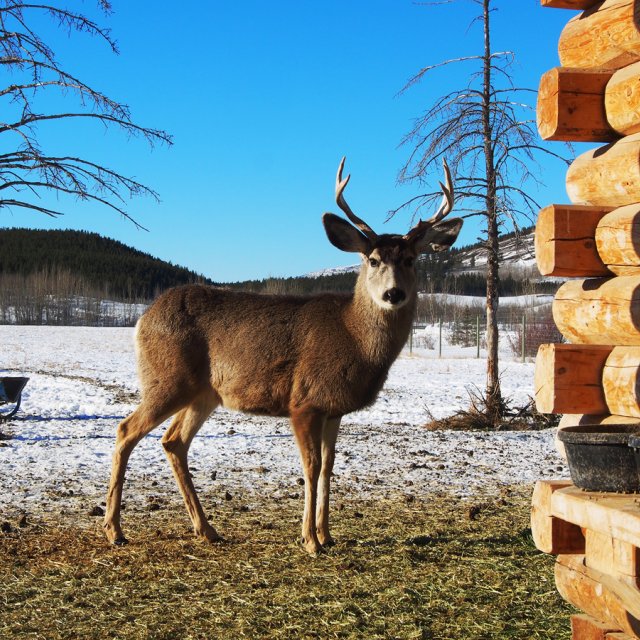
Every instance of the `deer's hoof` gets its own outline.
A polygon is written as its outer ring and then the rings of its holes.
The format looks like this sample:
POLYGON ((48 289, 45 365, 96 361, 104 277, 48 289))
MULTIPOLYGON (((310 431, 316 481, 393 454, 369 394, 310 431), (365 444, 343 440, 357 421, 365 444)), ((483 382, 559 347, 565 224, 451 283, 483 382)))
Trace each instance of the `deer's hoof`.
POLYGON ((325 538, 319 538, 321 544, 323 548, 329 548, 335 546, 336 544, 335 540, 330 536, 329 536, 325 538))
POLYGON ((221 542, 225 539, 218 534, 216 530, 212 527, 207 528, 200 531, 196 531, 196 535, 210 543, 214 543, 221 542))
POLYGON ((121 546, 126 545, 128 542, 119 526, 116 526, 108 522, 104 522, 103 527, 104 533, 107 539, 111 544, 121 546))
POLYGON ((316 556, 320 554, 324 551, 322 546, 317 539, 314 538, 307 541, 304 537, 300 539, 300 544, 307 553, 312 556, 316 556))

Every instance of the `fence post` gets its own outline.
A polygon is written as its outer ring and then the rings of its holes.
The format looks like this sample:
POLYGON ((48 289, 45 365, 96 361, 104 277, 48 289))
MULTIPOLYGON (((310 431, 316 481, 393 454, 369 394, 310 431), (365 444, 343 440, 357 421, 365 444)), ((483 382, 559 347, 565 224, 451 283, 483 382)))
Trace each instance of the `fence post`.
POLYGON ((522 321, 522 326, 521 349, 521 360, 524 364, 525 360, 526 342, 526 314, 523 314, 522 321))
POLYGON ((477 315, 476 320, 476 336, 477 354, 476 356, 479 360, 480 356, 480 317, 481 316, 477 315))
POLYGON ((442 318, 440 318, 439 321, 439 358, 443 357, 442 356, 442 318))
POLYGON ((410 355, 412 355, 413 351, 413 336, 415 327, 413 323, 412 322, 409 340, 409 347, 410 355))

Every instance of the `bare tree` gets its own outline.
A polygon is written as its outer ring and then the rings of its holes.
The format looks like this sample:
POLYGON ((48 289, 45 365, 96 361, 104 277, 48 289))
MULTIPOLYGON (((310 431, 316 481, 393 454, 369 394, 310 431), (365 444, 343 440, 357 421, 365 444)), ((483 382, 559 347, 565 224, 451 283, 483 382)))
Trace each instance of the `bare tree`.
MULTIPOLYGON (((535 171, 537 153, 542 152, 561 158, 540 145, 530 107, 519 98, 523 94, 534 90, 515 87, 510 67, 514 59, 513 51, 493 52, 491 45, 491 17, 495 0, 469 0, 480 8, 472 23, 481 23, 483 31, 482 52, 478 55, 451 59, 425 67, 409 80, 400 93, 404 92, 418 83, 429 73, 451 64, 463 64, 472 66, 467 86, 443 95, 417 119, 401 144, 411 148, 408 159, 399 174, 399 181, 425 183, 442 158, 446 158, 456 178, 456 210, 467 212, 463 217, 482 216, 485 226, 485 247, 487 258, 486 303, 487 335, 487 359, 486 410, 492 423, 498 426, 505 407, 500 388, 498 350, 499 261, 498 238, 501 225, 506 222, 518 232, 518 219, 524 216, 530 219, 539 206, 526 190, 527 182, 538 183, 535 171)), ((431 205, 438 193, 426 193, 416 196, 389 213, 391 217, 404 207, 412 207, 414 216, 426 205, 431 205)))
MULTIPOLYGON (((0 0, 0 63, 10 83, 0 90, 3 117, 0 126, 4 152, 0 154, 0 207, 31 209, 50 216, 60 216, 63 212, 39 201, 45 192, 98 202, 132 220, 125 208, 125 200, 131 196, 148 195, 157 199, 157 194, 147 186, 91 159, 64 154, 64 150, 54 152, 43 149, 39 140, 40 126, 53 126, 56 121, 89 120, 120 129, 130 136, 141 136, 152 146, 159 142, 171 144, 171 137, 164 131, 140 126, 133 122, 127 106, 112 99, 62 68, 53 49, 36 30, 43 15, 51 18, 61 31, 87 33, 105 43, 115 55, 119 51, 109 31, 83 14, 45 3, 27 3, 14 0, 0 0), (53 107, 46 113, 39 112, 38 107, 47 96, 55 99, 48 104, 65 104, 60 110, 53 107)), ((109 0, 97 0, 98 7, 106 16, 112 11, 109 0)))

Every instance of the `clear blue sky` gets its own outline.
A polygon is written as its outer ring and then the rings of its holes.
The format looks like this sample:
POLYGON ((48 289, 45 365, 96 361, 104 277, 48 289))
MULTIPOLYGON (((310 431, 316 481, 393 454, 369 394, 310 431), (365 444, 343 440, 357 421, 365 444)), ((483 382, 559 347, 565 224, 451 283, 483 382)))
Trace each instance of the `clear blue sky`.
MULTIPOLYGON (((174 136, 174 146, 151 149, 144 143, 98 125, 77 125, 72 131, 57 123, 42 128, 42 139, 50 153, 78 153, 138 179, 161 193, 160 205, 149 199, 132 199, 128 210, 149 232, 142 231, 109 210, 75 200, 62 202, 67 214, 55 220, 23 210, 0 210, 0 225, 54 229, 74 228, 97 232, 220 281, 295 275, 323 268, 356 263, 358 257, 340 252, 328 243, 320 222, 324 211, 338 212, 333 197, 335 174, 341 155, 347 155, 347 171, 353 175, 346 196, 354 211, 379 232, 406 232, 410 214, 400 215, 384 226, 387 211, 419 192, 419 186, 398 186, 395 178, 409 150, 397 146, 414 118, 446 91, 466 85, 471 66, 459 65, 432 74, 407 94, 395 96, 409 78, 422 67, 453 57, 481 53, 480 25, 468 27, 479 7, 468 0, 432 7, 409 0, 274 0, 155 2, 113 0, 114 14, 99 21, 110 27, 122 53, 116 57, 96 38, 62 32, 44 23, 42 28, 69 71, 116 100, 129 104, 136 123, 166 130, 174 136)), ((538 0, 497 0, 493 31, 494 49, 516 51, 515 84, 536 89, 542 72, 558 64, 557 41, 562 27, 576 12, 541 8, 538 0)), ((540 174, 545 187, 533 195, 543 204, 566 201, 563 164, 545 161, 540 174)), ((469 221, 458 244, 474 243, 480 230, 469 221)), ((98 17, 90 0, 80 3, 60 3, 98 17)))

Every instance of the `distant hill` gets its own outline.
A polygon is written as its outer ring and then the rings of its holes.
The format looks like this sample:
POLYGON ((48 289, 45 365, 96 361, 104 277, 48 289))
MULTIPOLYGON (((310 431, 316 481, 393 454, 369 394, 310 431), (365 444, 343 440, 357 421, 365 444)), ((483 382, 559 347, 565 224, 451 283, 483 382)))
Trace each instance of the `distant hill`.
POLYGON ((210 280, 185 268, 174 265, 132 248, 120 242, 93 233, 71 230, 0 229, 0 274, 26 276, 39 273, 68 272, 84 280, 96 290, 108 292, 114 299, 125 300, 141 299, 150 300, 159 292, 172 286, 193 282, 214 283, 210 280))
MULTIPOLYGON (((528 227, 521 230, 519 234, 511 233, 505 234, 499 237, 499 257, 501 270, 511 272, 523 271, 523 277, 533 275, 536 269, 534 246, 534 227, 528 227)), ((473 244, 460 247, 455 246, 448 252, 431 258, 436 261, 446 261, 451 264, 447 271, 447 275, 475 274, 482 275, 486 271, 487 257, 482 241, 473 244)), ((355 264, 350 266, 329 268, 309 273, 304 277, 314 278, 359 272, 360 264, 355 264)), ((430 257, 423 260, 429 261, 430 257)))
MULTIPOLYGON (((517 235, 513 232, 501 235, 498 242, 499 260, 502 270, 512 273, 522 272, 523 276, 530 276, 538 274, 535 260, 534 239, 535 227, 523 228, 517 235)), ((474 244, 453 249, 457 264, 456 273, 485 273, 487 264, 487 255, 482 241, 474 244)))
MULTIPOLYGON (((173 265, 114 240, 92 233, 71 230, 55 231, 20 229, 0 229, 0 276, 16 274, 22 276, 34 274, 68 272, 83 280, 96 291, 121 301, 150 300, 169 287, 192 282, 214 283, 210 280, 185 268, 173 265)), ((461 295, 484 295, 486 259, 481 242, 470 246, 454 247, 451 251, 424 256, 418 264, 418 286, 420 290, 435 293, 454 291, 461 295)), ((501 273, 500 295, 519 295, 525 286, 530 290, 532 284, 539 293, 554 289, 554 283, 541 282, 536 270, 533 249, 533 228, 523 230, 518 239, 511 233, 500 237, 501 273)), ((268 293, 284 293, 305 294, 323 291, 352 291, 360 265, 352 267, 328 269, 303 276, 246 281, 224 284, 229 288, 268 293)))
MULTIPOLYGON (((449 293, 454 292, 460 295, 484 296, 486 292, 486 253, 482 241, 468 246, 453 247, 450 251, 422 256, 417 264, 418 276, 418 287, 420 291, 432 293, 449 293)), ((513 296, 526 292, 545 293, 554 293, 558 286, 557 279, 542 278, 539 274, 535 263, 534 242, 534 227, 524 228, 518 235, 512 232, 499 237, 500 281, 500 295, 513 296)), ((352 287, 361 265, 357 264, 347 267, 331 268, 307 274, 298 280, 316 279, 326 281, 339 279, 352 287)))

